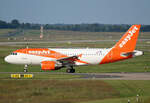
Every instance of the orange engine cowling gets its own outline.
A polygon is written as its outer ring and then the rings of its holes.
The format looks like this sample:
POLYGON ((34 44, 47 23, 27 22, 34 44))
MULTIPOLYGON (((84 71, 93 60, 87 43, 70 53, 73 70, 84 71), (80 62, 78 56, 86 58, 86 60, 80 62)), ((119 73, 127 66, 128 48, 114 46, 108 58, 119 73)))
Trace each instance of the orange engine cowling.
POLYGON ((56 62, 54 61, 42 61, 41 64, 41 69, 44 70, 55 70, 55 68, 56 62))

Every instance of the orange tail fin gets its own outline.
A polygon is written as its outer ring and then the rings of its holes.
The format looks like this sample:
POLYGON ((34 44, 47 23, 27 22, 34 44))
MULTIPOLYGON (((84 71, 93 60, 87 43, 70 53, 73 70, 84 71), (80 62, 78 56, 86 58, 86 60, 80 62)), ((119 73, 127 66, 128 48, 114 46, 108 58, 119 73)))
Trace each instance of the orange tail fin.
POLYGON ((130 58, 132 57, 132 53, 134 50, 136 46, 136 42, 138 37, 141 25, 133 25, 123 36, 116 44, 115 46, 110 49, 110 50, 105 56, 100 63, 101 64, 113 62, 121 60, 130 58), (131 54, 126 56, 125 55, 121 55, 123 54, 126 53, 124 54, 131 54))
POLYGON ((130 28, 119 41, 119 43, 118 41, 114 47, 121 51, 122 52, 130 52, 134 51, 135 47, 136 47, 136 43, 140 29, 141 25, 132 25, 130 28))

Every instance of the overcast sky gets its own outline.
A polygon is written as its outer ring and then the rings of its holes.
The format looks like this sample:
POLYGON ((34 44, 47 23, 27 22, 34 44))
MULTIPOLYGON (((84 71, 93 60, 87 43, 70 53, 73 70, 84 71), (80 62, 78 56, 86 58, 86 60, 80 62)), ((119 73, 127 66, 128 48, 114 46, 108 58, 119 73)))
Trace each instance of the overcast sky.
POLYGON ((13 19, 17 19, 21 22, 39 23, 46 24, 62 23, 67 24, 91 23, 95 23, 114 24, 150 24, 150 0, 0 0, 0 20, 10 21, 13 19))

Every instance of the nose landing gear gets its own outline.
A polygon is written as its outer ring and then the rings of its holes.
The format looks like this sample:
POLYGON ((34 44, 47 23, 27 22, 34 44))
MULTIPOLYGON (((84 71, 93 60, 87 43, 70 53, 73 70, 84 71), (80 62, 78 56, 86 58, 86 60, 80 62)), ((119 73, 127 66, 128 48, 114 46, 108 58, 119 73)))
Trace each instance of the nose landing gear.
POLYGON ((28 65, 25 65, 24 68, 24 72, 28 72, 28 65))

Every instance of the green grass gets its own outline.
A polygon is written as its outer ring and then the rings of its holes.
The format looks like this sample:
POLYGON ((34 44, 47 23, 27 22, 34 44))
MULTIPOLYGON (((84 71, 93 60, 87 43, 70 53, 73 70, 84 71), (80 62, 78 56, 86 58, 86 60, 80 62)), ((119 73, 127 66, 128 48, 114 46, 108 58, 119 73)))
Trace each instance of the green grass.
MULTIPOLYGON (((125 32, 86 32, 70 31, 66 31, 50 30, 44 30, 44 36, 43 40, 40 40, 40 30, 24 30, 24 33, 23 30, 9 29, 0 29, 0 35, 6 35, 11 32, 18 34, 14 36, 11 36, 12 40, 9 41, 16 41, 14 40, 12 39, 15 38, 17 39, 17 41, 24 41, 24 37, 29 41, 53 41, 68 40, 68 41, 75 40, 119 40, 124 33, 125 32)), ((141 32, 139 36, 139 39, 145 39, 150 38, 150 32, 141 32)), ((8 41, 8 37, 6 36, 7 37, 0 38, 0 41, 8 41)))
POLYGON ((136 97, 137 93, 139 95, 139 99, 140 103, 149 103, 150 96, 149 87, 150 81, 139 81, 135 80, 137 81, 128 80, 130 81, 126 80, 117 80, 119 81, 113 80, 105 80, 105 82, 111 85, 114 89, 118 91, 119 95, 119 98, 113 98, 100 100, 85 102, 81 102, 84 103, 127 103, 128 99, 130 99, 131 103, 137 103, 136 101, 136 97))
MULTIPOLYGON (((126 98, 114 98, 116 99, 112 98, 114 99, 108 99, 100 100, 85 102, 80 102, 83 103, 128 103, 128 100, 130 100, 130 103, 137 103, 136 97, 130 97, 126 98)), ((146 96, 144 97, 140 97, 139 100, 140 103, 150 103, 150 97, 148 96, 149 97, 146 96)))
POLYGON ((9 33, 15 32, 17 30, 15 29, 0 29, 0 35, 5 35, 9 33))
POLYGON ((87 103, 113 103, 117 102, 122 103, 126 103, 128 99, 128 98, 135 103, 136 95, 139 94, 142 101, 146 101, 149 97, 150 95, 150 91, 149 84, 150 86, 150 81, 134 81, 114 80, 107 80, 103 81, 99 80, 0 80, 0 99, 1 97, 0 102, 5 103, 5 102, 10 103, 14 102, 17 103, 29 103, 27 102, 34 103, 42 103, 40 102, 49 103, 78 103, 82 102, 87 103))
POLYGON ((85 81, 59 80, 18 80, 0 80, 1 84, 0 85, 1 89, 0 90, 1 94, 0 95, 1 99, 0 100, 2 103, 5 102, 12 102, 19 103, 20 101, 23 103, 28 103, 26 102, 34 103, 32 102, 41 103, 41 102, 48 103, 71 103, 83 101, 93 100, 101 98, 102 99, 106 98, 110 98, 117 97, 117 93, 111 86, 106 83, 102 81, 98 82, 92 81, 89 83, 89 81, 85 81), (103 91, 103 93, 102 93, 98 91, 103 91))

